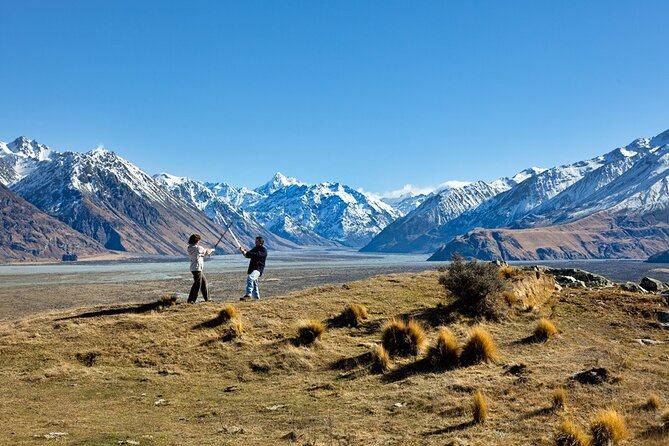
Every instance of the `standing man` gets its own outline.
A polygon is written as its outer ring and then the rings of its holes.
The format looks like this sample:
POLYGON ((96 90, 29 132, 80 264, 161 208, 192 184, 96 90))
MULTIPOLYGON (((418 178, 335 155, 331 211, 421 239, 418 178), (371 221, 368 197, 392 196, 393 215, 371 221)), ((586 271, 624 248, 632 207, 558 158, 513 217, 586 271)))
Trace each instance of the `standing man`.
POLYGON ((264 246, 264 239, 259 236, 255 238, 255 247, 248 251, 240 246, 240 250, 245 257, 250 259, 249 266, 247 272, 247 283, 245 295, 239 300, 260 299, 260 295, 258 281, 263 272, 267 255, 267 250, 264 246))
POLYGON ((198 296, 198 291, 201 291, 205 301, 209 301, 207 282, 203 272, 204 262, 204 257, 214 254, 214 249, 207 249, 200 246, 198 244, 201 239, 200 234, 192 234, 188 241, 189 244, 187 250, 191 261, 190 266, 190 270, 192 273, 194 282, 191 288, 187 302, 190 303, 195 303, 198 296))

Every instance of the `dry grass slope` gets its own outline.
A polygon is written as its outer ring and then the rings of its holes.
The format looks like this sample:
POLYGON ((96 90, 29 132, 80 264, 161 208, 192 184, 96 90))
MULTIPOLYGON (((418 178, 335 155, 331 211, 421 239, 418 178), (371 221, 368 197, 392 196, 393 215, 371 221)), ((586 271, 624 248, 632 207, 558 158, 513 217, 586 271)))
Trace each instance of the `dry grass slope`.
POLYGON ((445 326, 455 339, 465 340, 479 320, 452 310, 456 298, 439 285, 437 272, 386 275, 342 285, 328 285, 278 298, 234 304, 243 317, 220 321, 224 302, 168 306, 156 305, 158 292, 144 303, 56 312, 0 323, 0 425, 0 444, 31 445, 43 442, 51 432, 67 433, 66 437, 48 442, 81 446, 114 446, 132 441, 147 446, 180 446, 296 444, 376 445, 381 444, 464 444, 545 445, 554 443, 553 427, 565 411, 554 411, 547 399, 547 389, 565 388, 569 393, 568 413, 579 426, 586 426, 591 407, 614 407, 625 416, 631 444, 645 446, 663 445, 669 434, 660 425, 661 415, 640 410, 639 395, 669 395, 669 332, 654 328, 654 315, 664 304, 659 296, 621 292, 616 289, 588 290, 566 289, 552 297, 531 293, 535 272, 512 278, 523 290, 513 289, 524 300, 533 299, 535 311, 514 308, 509 319, 499 323, 485 322, 485 329, 503 354, 504 363, 472 364, 435 371, 432 361, 433 350, 391 359, 379 344, 384 323, 394 316, 421 325, 424 341, 445 351, 454 351, 440 331, 445 326), (309 348, 295 346, 296 326, 307 314, 315 321, 327 321, 352 301, 371 309, 359 326, 331 329, 309 348), (559 341, 539 345, 523 341, 533 329, 537 318, 549 316, 561 328, 559 341), (483 424, 474 423, 470 409, 476 389, 495 407, 483 424), (571 379, 577 372, 598 366, 617 378, 586 385, 571 379), (661 343, 643 347, 632 339, 651 338, 661 343), (241 333, 222 343, 228 331, 241 333))

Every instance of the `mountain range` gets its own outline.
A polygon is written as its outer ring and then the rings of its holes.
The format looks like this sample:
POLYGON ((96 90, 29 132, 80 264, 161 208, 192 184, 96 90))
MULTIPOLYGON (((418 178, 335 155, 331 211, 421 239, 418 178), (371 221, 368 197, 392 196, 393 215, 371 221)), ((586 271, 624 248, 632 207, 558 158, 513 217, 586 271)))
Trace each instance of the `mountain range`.
MULTIPOLYGON (((529 259, 600 258, 643 258, 669 249, 667 222, 669 198, 669 130, 652 138, 643 138, 594 158, 548 169, 532 168, 492 182, 448 182, 429 193, 404 193, 382 199, 337 182, 308 184, 279 173, 258 188, 235 187, 224 182, 202 182, 165 173, 152 176, 109 150, 96 149, 86 153, 60 152, 24 137, 0 145, 0 178, 3 227, 8 228, 0 239, 0 255, 5 261, 57 257, 67 244, 86 255, 108 250, 157 255, 183 255, 185 241, 191 232, 200 232, 207 243, 213 244, 229 223, 243 244, 262 234, 271 249, 293 249, 304 246, 360 248, 366 252, 432 253, 431 260, 446 260, 455 252, 480 258, 529 259)), ((221 242, 218 252, 234 252, 237 244, 227 235, 221 242)))

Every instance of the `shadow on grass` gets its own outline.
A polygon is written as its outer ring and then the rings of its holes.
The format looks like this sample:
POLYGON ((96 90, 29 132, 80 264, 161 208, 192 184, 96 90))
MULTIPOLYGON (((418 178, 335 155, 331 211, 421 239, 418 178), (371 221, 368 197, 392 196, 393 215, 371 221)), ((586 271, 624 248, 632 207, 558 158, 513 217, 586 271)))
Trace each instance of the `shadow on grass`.
POLYGON ((382 379, 385 382, 393 382, 400 381, 409 377, 420 374, 445 372, 451 370, 453 370, 458 367, 457 365, 443 366, 436 364, 434 359, 429 356, 423 358, 397 368, 385 373, 382 379))
POLYGON ((669 439, 669 426, 651 426, 639 434, 640 438, 648 439, 652 438, 654 439, 658 439, 666 437, 669 439))
POLYGON ((207 321, 202 322, 193 326, 192 329, 198 329, 215 328, 229 321, 230 317, 223 314, 219 314, 219 315, 207 321))
POLYGON ((523 415, 522 415, 521 419, 525 420, 540 416, 544 416, 553 414, 556 412, 554 408, 552 406, 550 407, 545 407, 536 409, 530 412, 523 415))
POLYGON ((426 325, 431 327, 435 327, 452 323, 456 321, 460 313, 461 305, 458 300, 447 305, 440 304, 433 308, 429 308, 414 312, 400 315, 401 318, 406 319, 413 319, 426 325))
POLYGON ((158 301, 149 303, 131 306, 117 307, 86 312, 71 316, 64 317, 56 319, 57 321, 84 318, 89 318, 127 314, 141 314, 149 312, 158 311, 168 307, 171 305, 166 305, 161 301, 158 301))
POLYGON ((464 422, 432 431, 423 433, 422 436, 426 436, 441 435, 463 430, 473 426, 477 423, 472 420, 464 422))
POLYGON ((334 362, 329 367, 334 370, 346 371, 350 371, 362 367, 366 367, 370 365, 372 361, 372 352, 366 352, 354 357, 343 358, 334 362))

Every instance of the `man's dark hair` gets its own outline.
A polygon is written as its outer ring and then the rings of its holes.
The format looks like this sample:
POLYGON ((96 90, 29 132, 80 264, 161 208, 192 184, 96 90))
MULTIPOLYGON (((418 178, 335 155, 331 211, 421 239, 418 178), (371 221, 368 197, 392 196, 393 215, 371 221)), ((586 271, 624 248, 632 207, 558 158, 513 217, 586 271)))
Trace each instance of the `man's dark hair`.
POLYGON ((259 241, 260 245, 263 246, 264 244, 264 238, 260 236, 258 236, 257 235, 256 240, 259 241))
POLYGON ((192 234, 189 238, 188 243, 192 245, 197 243, 201 240, 201 236, 198 234, 192 234))

